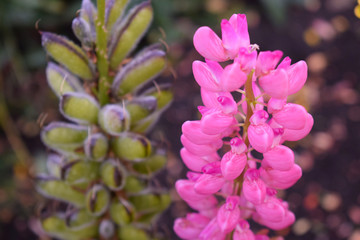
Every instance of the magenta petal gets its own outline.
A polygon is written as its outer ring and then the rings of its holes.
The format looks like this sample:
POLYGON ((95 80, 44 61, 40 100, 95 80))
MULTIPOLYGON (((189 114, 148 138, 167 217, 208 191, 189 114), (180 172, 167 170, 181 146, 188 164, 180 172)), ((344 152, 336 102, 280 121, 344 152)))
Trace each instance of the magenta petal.
POLYGON ((269 220, 265 220, 260 217, 258 216, 260 215, 254 215, 254 220, 261 224, 274 230, 281 230, 292 225, 295 221, 295 216, 291 211, 287 210, 282 221, 278 222, 276 222, 269 220))
POLYGON ((250 125, 248 129, 248 136, 251 146, 257 151, 261 153, 267 152, 271 148, 273 141, 274 136, 273 131, 269 125, 267 124, 264 124, 256 126, 254 125, 250 125))
POLYGON ((291 58, 287 57, 286 56, 278 66, 277 69, 287 69, 291 64, 291 58))
POLYGON ((202 131, 206 134, 212 135, 216 135, 221 133, 227 130, 227 129, 232 126, 234 121, 234 117, 222 113, 222 112, 218 111, 214 111, 212 112, 204 115, 201 120, 201 127, 202 131))
POLYGON ((280 222, 284 219, 287 209, 285 209, 280 200, 275 197, 270 197, 263 203, 255 206, 256 211, 261 217, 263 219, 266 221, 280 222))
POLYGON ((253 232, 250 229, 250 227, 247 221, 241 219, 236 227, 233 235, 233 239, 231 240, 255 240, 255 236, 253 232))
POLYGON ((242 190, 245 198, 250 202, 256 205, 263 203, 264 200, 266 195, 266 186, 264 182, 260 179, 260 174, 258 170, 256 169, 249 169, 245 174, 245 176, 243 184, 243 188, 242 190))
POLYGON ((238 110, 238 108, 237 104, 232 97, 219 96, 218 99, 217 99, 220 104, 222 112, 226 114, 236 114, 238 110))
POLYGON ((215 75, 210 69, 207 65, 206 63, 199 61, 194 61, 192 66, 193 70, 194 77, 197 82, 199 86, 209 91, 215 91, 215 92, 219 91, 219 87, 218 82, 215 75))
POLYGON ((234 63, 226 66, 222 75, 219 83, 219 87, 225 92, 229 92, 234 91, 238 89, 243 86, 247 78, 247 74, 242 71, 240 67, 239 63, 235 62, 234 63))
MULTIPOLYGON (((211 155, 218 150, 217 149, 217 148, 213 146, 208 144, 200 145, 196 144, 192 142, 187 138, 183 135, 182 135, 180 140, 183 145, 187 150, 195 155, 200 156, 204 156, 211 155)), ((219 141, 221 141, 220 139, 219 141)))
POLYGON ((289 95, 293 94, 297 92, 302 88, 306 81, 307 77, 307 65, 305 61, 300 61, 290 66, 287 70, 287 72, 289 80, 289 95))
POLYGON ((226 234, 222 232, 217 222, 217 218, 213 218, 210 222, 203 230, 200 234, 199 236, 199 240, 225 240, 226 234))
POLYGON ((306 122, 307 114, 308 114, 306 110, 303 106, 297 104, 289 103, 288 102, 281 110, 277 112, 273 113, 273 118, 275 121, 286 129, 299 130, 304 128, 306 122))
POLYGON ((202 132, 201 128, 201 124, 199 120, 195 121, 187 121, 183 123, 182 127, 182 131, 186 138, 190 140, 192 142, 200 145, 203 144, 211 144, 217 141, 221 141, 221 139, 220 135, 208 135, 202 132))
POLYGON ((200 194, 209 195, 213 194, 217 192, 221 189, 225 182, 225 180, 221 175, 217 174, 206 174, 204 173, 196 182, 194 186, 195 191, 200 194))
POLYGON ((303 138, 308 135, 312 128, 314 123, 314 120, 311 114, 308 113, 306 116, 305 125, 302 129, 298 130, 284 129, 284 132, 282 136, 282 140, 287 141, 297 141, 303 138))
POLYGON ((279 111, 283 108, 287 101, 287 99, 286 98, 280 99, 274 98, 270 98, 270 100, 269 100, 267 105, 268 111, 268 112, 272 114, 273 113, 279 111))
POLYGON ((208 196, 207 196, 204 198, 199 200, 193 201, 186 201, 190 207, 194 209, 195 210, 199 211, 203 211, 210 210, 215 208, 215 210, 218 203, 218 200, 212 195, 208 196))
POLYGON ((225 49, 223 48, 221 39, 208 27, 201 27, 195 32, 193 40, 196 49, 204 58, 220 62, 228 60, 228 58, 225 53, 225 49))
POLYGON ((283 54, 280 50, 275 50, 277 51, 264 51, 259 53, 256 65, 256 76, 260 76, 268 74, 271 70, 275 69, 276 66, 281 58, 283 54))
POLYGON ((221 171, 223 175, 226 180, 233 180, 237 178, 241 174, 245 167, 247 163, 247 158, 245 154, 235 154, 230 151, 225 154, 224 155, 221 160, 221 171))
POLYGON ((250 43, 250 39, 249 37, 247 21, 246 16, 245 14, 233 14, 231 18, 229 20, 230 24, 232 25, 239 37, 240 41, 240 46, 243 47, 249 47, 250 43))
POLYGON ((236 56, 238 52, 240 45, 239 37, 238 36, 235 31, 233 27, 228 20, 224 19, 223 19, 221 23, 222 38, 222 42, 223 46, 226 50, 226 52, 230 59, 234 59, 236 56))
POLYGON ((294 164, 294 155, 293 151, 289 148, 285 146, 281 145, 278 145, 273 148, 267 152, 263 154, 262 167, 266 168, 270 167, 276 170, 285 171, 291 169, 294 164))
POLYGON ((201 88, 201 95, 203 103, 206 107, 211 108, 220 108, 222 107, 218 100, 219 97, 221 96, 229 98, 233 100, 231 93, 227 92, 215 92, 206 90, 203 88, 201 88))
POLYGON ((177 180, 175 184, 175 187, 178 193, 182 199, 188 202, 194 201, 198 201, 207 198, 207 197, 208 196, 197 193, 194 189, 195 182, 193 182, 189 180, 177 180))
POLYGON ((283 171, 272 169, 265 169, 261 167, 260 169, 260 173, 261 177, 268 186, 272 188, 281 189, 286 189, 290 187, 296 183, 301 177, 302 175, 302 171, 300 167, 296 164, 294 164, 291 169, 287 170, 288 171, 283 171))
POLYGON ((238 206, 237 202, 232 201, 232 197, 228 197, 225 204, 222 205, 219 210, 217 216, 218 225, 219 225, 222 232, 225 233, 229 233, 234 229, 238 222, 240 218, 240 210, 238 206))
POLYGON ((218 79, 220 79, 223 72, 223 67, 218 62, 207 59, 205 59, 205 61, 208 67, 211 71, 216 77, 218 79))
POLYGON ((241 68, 244 72, 248 73, 255 67, 257 56, 257 52, 255 51, 249 51, 249 49, 247 48, 241 48, 239 51, 238 57, 234 60, 239 63, 241 68))
POLYGON ((188 240, 192 240, 197 238, 205 226, 210 222, 210 218, 200 215, 202 214, 191 213, 187 214, 186 218, 177 218, 174 223, 174 230, 177 235, 182 239, 188 240))
POLYGON ((280 70, 275 70, 264 76, 259 78, 259 83, 265 92, 266 93, 272 97, 277 98, 283 98, 287 97, 288 93, 288 76, 285 70, 283 69, 278 69, 280 70))
MULTIPOLYGON (((190 170, 198 172, 201 172, 202 167, 209 163, 205 157, 201 157, 193 154, 186 149, 187 148, 183 148, 180 150, 180 154, 182 159, 184 163, 190 170)), ((215 162, 215 159, 214 160, 215 162)))

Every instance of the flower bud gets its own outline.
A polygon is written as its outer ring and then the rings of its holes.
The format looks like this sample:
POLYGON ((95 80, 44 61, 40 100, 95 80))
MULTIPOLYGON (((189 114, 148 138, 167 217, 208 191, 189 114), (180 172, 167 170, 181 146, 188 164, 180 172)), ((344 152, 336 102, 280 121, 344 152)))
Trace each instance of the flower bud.
POLYGON ((123 59, 135 48, 149 26, 152 20, 153 16, 153 11, 151 7, 150 2, 143 2, 132 9, 129 13, 125 19, 126 22, 124 22, 114 29, 110 41, 109 47, 109 51, 110 67, 114 70, 118 68, 123 59))
POLYGON ((126 200, 121 199, 120 201, 115 201, 111 203, 109 211, 110 213, 111 218, 114 222, 120 226, 123 226, 128 224, 134 220, 135 216, 135 212, 134 208, 131 203, 126 201, 126 200))
POLYGON ((195 79, 201 88, 203 88, 208 91, 215 92, 219 92, 222 90, 219 85, 219 80, 217 75, 212 72, 212 70, 208 64, 200 61, 194 61, 192 65, 193 73, 195 79))
POLYGON ((282 136, 282 140, 285 141, 297 141, 303 138, 308 135, 312 128, 314 123, 314 120, 311 114, 307 113, 305 122, 305 126, 302 129, 298 130, 288 129, 284 129, 284 132, 282 136))
POLYGON ((79 124, 83 124, 87 125, 92 124, 96 124, 97 122, 99 109, 100 107, 99 103, 91 96, 87 94, 83 93, 74 93, 70 92, 72 93, 67 93, 63 94, 60 100, 60 111, 64 117, 70 120, 79 124))
POLYGON ((125 9, 128 4, 129 0, 110 0, 106 2, 105 16, 106 26, 106 27, 110 34, 114 24, 118 21, 122 19, 122 15, 125 9))
POLYGON ((201 194, 194 190, 194 188, 195 182, 193 182, 189 180, 177 180, 175 184, 175 187, 178 193, 182 199, 188 202, 194 202, 207 198, 208 196, 201 194))
POLYGON ((128 133, 128 134, 120 136, 114 139, 112 143, 112 148, 116 156, 122 159, 128 160, 131 161, 137 161, 142 160, 146 158, 151 155, 152 149, 151 143, 150 142, 147 138, 143 136, 138 134, 128 133))
POLYGON ((122 226, 118 231, 118 235, 119 239, 124 240, 148 240, 150 239, 146 232, 143 230, 138 228, 131 225, 125 225, 127 226, 122 226))
POLYGON ((100 175, 103 183, 110 189, 114 191, 117 191, 122 189, 125 185, 126 173, 126 169, 121 165, 120 161, 119 161, 115 159, 109 159, 102 163, 100 170, 100 175))
POLYGON ((92 80, 94 75, 93 70, 94 66, 92 64, 89 60, 86 54, 81 48, 71 41, 66 38, 52 33, 46 32, 42 32, 42 44, 45 49, 50 56, 62 65, 66 67, 69 71, 85 80, 92 80))
POLYGON ((203 144, 210 144, 216 141, 222 140, 221 139, 220 134, 214 135, 209 135, 202 132, 201 127, 201 122, 199 121, 187 121, 183 123, 182 127, 182 131, 185 137, 192 142, 200 145, 203 144))
POLYGON ((47 67, 46 70, 46 75, 47 81, 50 87, 57 96, 60 97, 65 93, 72 92, 83 92, 84 90, 80 83, 79 79, 62 67, 52 62, 49 62, 47 67))
POLYGON ((80 13, 80 17, 86 21, 89 24, 91 31, 92 42, 95 42, 96 38, 95 20, 97 17, 97 10, 93 3, 92 4, 91 0, 82 0, 81 10, 80 13))
MULTIPOLYGON (((234 100, 230 92, 214 92, 206 90, 203 88, 200 89, 201 93, 201 96, 203 104, 208 108, 223 108, 222 104, 218 101, 219 97, 224 97, 230 99, 231 102, 235 101, 234 100)), ((233 103, 229 104, 226 106, 233 106, 233 103)))
POLYGON ((291 103, 289 103, 284 105, 284 106, 280 111, 273 113, 273 118, 275 121, 286 129, 297 130, 303 129, 305 126, 307 115, 308 114, 304 107, 300 105, 291 103))
POLYGON ((84 149, 86 156, 87 157, 92 160, 98 161, 102 161, 106 156, 108 151, 109 146, 108 139, 101 133, 96 133, 88 136, 88 137, 85 141, 84 145, 84 149))
POLYGON ((88 128, 84 126, 73 124, 61 122, 53 122, 48 125, 42 129, 41 138, 44 144, 50 148, 60 153, 66 153, 69 155, 77 156, 77 153, 74 152, 77 148, 82 147, 85 139, 86 139, 88 132, 88 128))
POLYGON ((220 160, 219 156, 215 151, 213 154, 205 156, 198 156, 190 152, 185 148, 183 148, 180 150, 180 154, 182 159, 184 163, 190 170, 198 172, 201 172, 202 167, 209 163, 210 162, 212 162, 220 160))
POLYGON ((143 51, 133 58, 134 59, 121 69, 115 77, 113 83, 112 88, 114 95, 118 96, 122 96, 128 93, 133 92, 137 90, 143 86, 148 82, 157 76, 161 73, 165 66, 165 54, 162 50, 156 49, 150 48, 143 51))
POLYGON ((222 145, 222 141, 220 139, 219 142, 221 145, 214 146, 209 144, 201 144, 203 145, 196 144, 190 141, 186 136, 182 135, 181 136, 181 142, 188 151, 195 155, 200 156, 205 156, 214 154, 222 145))
POLYGON ((79 160, 80 161, 74 161, 67 164, 63 167, 62 172, 63 178, 70 186, 75 187, 82 189, 86 189, 90 183, 98 178, 98 175, 99 163, 79 160))
POLYGON ((104 239, 111 239, 111 238, 115 233, 115 227, 114 223, 111 220, 105 219, 100 222, 99 231, 100 236, 104 239))
POLYGON ((111 135, 116 136, 120 135, 123 132, 128 130, 130 126, 130 118, 129 114, 124 107, 116 104, 106 104, 99 112, 98 120, 101 127, 104 131, 111 135))
POLYGON ((155 172, 159 171, 161 169, 165 166, 166 162, 166 157, 165 152, 158 151, 157 154, 155 154, 149 157, 144 161, 135 163, 133 165, 134 170, 139 173, 142 174, 150 176, 155 172))
POLYGON ((260 171, 261 177, 269 187, 280 189, 286 189, 290 187, 296 183, 301 177, 302 175, 302 171, 300 167, 296 164, 294 164, 291 169, 284 171, 282 171, 274 169, 266 169, 262 167, 261 166, 260 171))
POLYGON ((101 185, 98 184, 91 187, 86 194, 86 208, 89 213, 94 216, 101 216, 108 209, 110 200, 110 194, 108 190, 101 185))
POLYGON ((220 162, 214 162, 208 164, 203 167, 202 171, 204 172, 196 182, 194 186, 194 190, 198 193, 202 194, 207 195, 213 194, 217 192, 222 188, 225 183, 225 178, 221 175, 220 162))
POLYGON ((56 180, 51 178, 41 177, 37 185, 37 190, 38 192, 46 197, 59 200, 62 201, 72 204, 77 207, 83 207, 85 203, 85 199, 83 194, 81 192, 74 190, 71 186, 66 183, 62 181, 56 180))
POLYGON ((80 17, 77 17, 73 19, 72 24, 72 29, 76 37, 77 37, 84 47, 91 48, 93 45, 92 33, 91 32, 90 26, 84 19, 80 17))
POLYGON ((161 110, 162 111, 168 107, 172 101, 174 96, 173 93, 170 88, 170 85, 166 84, 162 84, 162 85, 157 86, 149 89, 145 91, 142 95, 149 96, 153 96, 156 98, 157 102, 157 104, 156 109, 160 111, 161 110))
POLYGON ((293 94, 297 92, 302 88, 306 81, 307 77, 307 65, 305 61, 300 61, 294 64, 293 64, 286 69, 289 79, 289 95, 293 94))

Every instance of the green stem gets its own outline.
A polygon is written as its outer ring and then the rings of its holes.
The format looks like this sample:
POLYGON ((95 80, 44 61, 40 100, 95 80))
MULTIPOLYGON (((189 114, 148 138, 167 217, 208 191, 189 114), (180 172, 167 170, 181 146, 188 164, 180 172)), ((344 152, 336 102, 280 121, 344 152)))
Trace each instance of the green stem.
POLYGON ((245 138, 244 141, 247 147, 249 147, 249 141, 247 133, 247 130, 250 124, 250 119, 253 114, 253 109, 252 111, 251 105, 255 103, 256 100, 254 94, 252 87, 252 81, 254 70, 252 70, 249 74, 247 80, 245 84, 245 96, 247 104, 247 111, 246 118, 243 129, 243 138, 245 138))
POLYGON ((105 26, 105 0, 97 0, 97 4, 98 12, 96 22, 96 46, 97 62, 97 66, 99 73, 99 93, 98 97, 101 105, 104 105, 109 102, 109 96, 108 92, 111 84, 110 79, 108 75, 109 69, 109 64, 107 54, 107 34, 105 26))

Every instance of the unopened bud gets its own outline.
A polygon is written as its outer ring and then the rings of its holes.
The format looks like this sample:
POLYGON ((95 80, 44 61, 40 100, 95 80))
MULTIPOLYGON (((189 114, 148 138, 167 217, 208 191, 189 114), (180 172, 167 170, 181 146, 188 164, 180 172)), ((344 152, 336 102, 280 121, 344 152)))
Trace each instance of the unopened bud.
POLYGON ((133 176, 128 176, 126 179, 126 181, 124 189, 127 193, 137 193, 145 189, 146 185, 144 181, 145 180, 141 180, 133 176))
POLYGON ((136 123, 142 119, 146 118, 148 116, 153 112, 155 111, 157 105, 157 101, 155 97, 151 96, 144 96, 142 97, 135 98, 130 101, 130 102, 126 103, 126 108, 129 113, 131 117, 131 127, 135 126, 136 123))
POLYGON ((122 19, 122 15, 129 1, 130 0, 110 0, 106 2, 106 7, 105 14, 106 26, 109 32, 111 32, 113 25, 118 21, 122 19))

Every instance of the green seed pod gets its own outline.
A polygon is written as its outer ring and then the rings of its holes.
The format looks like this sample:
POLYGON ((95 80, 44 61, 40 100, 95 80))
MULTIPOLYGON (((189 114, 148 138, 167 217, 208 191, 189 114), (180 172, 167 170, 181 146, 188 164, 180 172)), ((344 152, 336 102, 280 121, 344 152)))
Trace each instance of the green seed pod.
POLYGON ((135 217, 134 207, 130 203, 125 200, 121 199, 120 201, 113 201, 110 206, 110 210, 109 210, 111 218, 114 222, 120 226, 126 225, 133 221, 135 217))
POLYGON ((140 161, 146 158, 150 155, 151 155, 152 149, 150 141, 145 137, 141 135, 130 133, 128 133, 113 139, 112 144, 112 148, 116 156, 122 159, 128 160, 131 161, 140 161))
POLYGON ((150 239, 146 232, 143 230, 130 225, 125 225, 127 226, 121 226, 123 227, 119 228, 118 233, 119 240, 148 240, 150 239))
POLYGON ((126 108, 129 114, 130 114, 131 122, 131 127, 135 125, 140 120, 145 118, 155 111, 157 105, 156 98, 152 96, 143 96, 141 97, 137 97, 126 103, 126 108))
POLYGON ((115 232, 115 227, 114 223, 110 220, 109 219, 105 219, 100 222, 99 231, 100 236, 104 239, 110 239, 114 236, 115 232))
POLYGON ((129 197, 129 201, 133 204, 136 210, 137 211, 143 213, 150 213, 157 212, 157 213, 162 211, 168 207, 170 203, 170 197, 168 193, 158 194, 149 193, 147 194, 140 194, 129 197))
POLYGON ((107 156, 108 148, 109 148, 108 139, 103 134, 99 133, 95 133, 88 136, 89 137, 85 140, 84 149, 86 155, 89 159, 97 161, 103 161, 106 156, 107 156))
POLYGON ((61 97, 64 93, 71 92, 82 92, 84 91, 78 78, 77 78, 72 74, 62 67, 54 63, 50 62, 49 61, 46 71, 47 82, 55 94, 59 97, 61 97))
POLYGON ((69 185, 77 188, 85 190, 91 182, 95 181, 98 177, 99 163, 91 161, 86 161, 78 160, 80 161, 75 161, 68 164, 64 166, 62 170, 63 178, 69 185))
POLYGON ((77 209, 69 214, 67 214, 66 219, 66 225, 71 229, 81 228, 85 226, 86 225, 92 225, 97 219, 97 218, 91 215, 83 208, 84 209, 77 209))
POLYGON ((74 122, 87 125, 92 124, 96 124, 97 122, 98 114, 100 106, 96 99, 89 95, 85 93, 80 93, 72 92, 70 93, 66 93, 61 97, 60 102, 60 111, 64 117, 74 122))
POLYGON ((83 18, 79 17, 75 18, 74 18, 72 22, 72 29, 75 35, 79 40, 82 43, 83 47, 90 48, 92 48, 93 44, 93 42, 91 30, 89 23, 84 20, 83 18))
POLYGON ((46 32, 42 32, 42 44, 45 49, 49 55, 62 65, 64 65, 69 71, 78 76, 86 80, 93 80, 93 71, 94 67, 87 57, 85 52, 81 48, 71 41, 64 37, 52 33, 46 32))
POLYGON ((127 193, 131 194, 133 193, 137 193, 145 189, 146 187, 145 181, 135 177, 136 176, 128 176, 126 179, 126 181, 124 189, 127 193))
POLYGON ((67 123, 61 122, 53 122, 48 125, 44 127, 41 133, 41 138, 44 144, 50 148, 60 153, 72 156, 77 156, 80 154, 75 152, 78 148, 83 146, 84 141, 87 137, 88 131, 87 127, 74 124, 67 123))
POLYGON ((102 129, 107 133, 114 136, 118 136, 119 135, 123 132, 128 130, 130 125, 130 118, 129 114, 125 108, 119 105, 113 104, 110 104, 106 105, 100 110, 98 118, 99 123, 102 129))
POLYGON ((83 194, 73 189, 71 186, 64 182, 56 179, 44 177, 40 177, 37 186, 37 191, 46 197, 59 200, 62 201, 67 202, 76 206, 77 207, 83 207, 85 203, 85 198, 83 194))
POLYGON ((157 153, 151 156, 144 161, 142 162, 138 162, 133 164, 133 168, 139 173, 150 176, 157 171, 161 169, 165 166, 166 162, 166 156, 164 151, 158 151, 157 153))
POLYGON ((156 77, 162 72, 165 67, 165 52, 156 48, 150 47, 150 48, 138 54, 133 60, 120 70, 118 74, 115 76, 112 87, 113 92, 115 96, 122 96, 130 92, 134 92, 143 86, 151 80, 156 77))
POLYGON ((101 185, 98 184, 98 185, 91 186, 93 187, 86 193, 86 208, 89 213, 94 216, 100 216, 108 209, 110 201, 110 194, 108 190, 101 185))
POLYGON ((50 236, 57 238, 71 240, 91 239, 95 237, 96 237, 97 233, 96 222, 94 221, 90 224, 85 224, 82 226, 75 228, 71 228, 67 227, 66 222, 66 220, 61 216, 50 216, 42 221, 42 227, 46 233, 47 232, 50 236))
POLYGON ((115 23, 115 27, 116 26, 115 22, 117 22, 120 24, 122 16, 123 13, 129 1, 130 0, 109 0, 107 1, 106 2, 106 8, 105 13, 106 27, 109 33, 111 33, 112 28, 115 23))
POLYGON ((153 11, 150 2, 146 1, 138 5, 130 11, 127 17, 123 20, 119 26, 114 29, 113 34, 110 40, 109 51, 110 67, 114 70, 118 68, 123 59, 125 59, 130 52, 135 48, 142 37, 147 30, 152 20, 153 16, 153 11))
POLYGON ((120 190, 124 187, 125 183, 126 175, 126 171, 125 167, 121 165, 120 161, 119 161, 115 159, 109 159, 102 163, 100 170, 100 173, 102 181, 109 189, 116 191, 120 190))
POLYGON ((61 170, 63 166, 66 162, 66 159, 63 157, 59 155, 55 154, 50 154, 48 157, 46 164, 48 172, 49 173, 51 177, 55 177, 56 179, 60 179, 61 177, 61 170))

